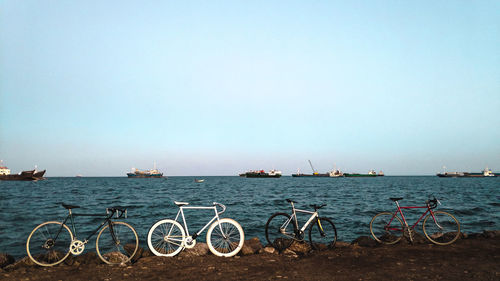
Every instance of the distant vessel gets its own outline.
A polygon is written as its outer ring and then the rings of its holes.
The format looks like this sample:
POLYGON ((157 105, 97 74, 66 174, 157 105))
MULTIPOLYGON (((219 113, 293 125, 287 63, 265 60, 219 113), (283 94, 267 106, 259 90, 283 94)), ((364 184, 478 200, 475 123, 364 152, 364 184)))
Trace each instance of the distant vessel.
POLYGON ((238 175, 242 176, 240 177, 255 178, 278 178, 282 176, 282 172, 277 170, 276 170, 273 169, 268 172, 263 171, 265 170, 252 171, 252 170, 238 175))
POLYGON ((336 165, 334 165, 334 169, 328 173, 330 178, 331 177, 337 178, 340 177, 344 177, 344 173, 342 172, 338 169, 337 169, 336 165))
POLYGON ((305 174, 301 173, 299 169, 298 170, 296 174, 292 174, 292 177, 330 177, 330 173, 318 173, 314 168, 310 160, 308 160, 310 166, 313 172, 312 174, 305 174))
POLYGON ((197 183, 201 183, 205 181, 204 179, 195 179, 193 180, 197 183))
POLYGON ((132 168, 132 170, 129 174, 128 172, 127 175, 129 178, 162 178, 164 174, 158 171, 160 170, 156 169, 156 163, 154 163, 154 169, 146 170, 142 171, 138 169, 132 168))
MULTIPOLYGON (((376 177, 378 176, 375 170, 371 170, 367 173, 369 174, 350 173, 344 173, 345 177, 376 177)), ((383 172, 382 175, 383 177, 383 172)))
POLYGON ((460 172, 448 172, 438 173, 437 176, 440 177, 494 177, 499 176, 498 174, 494 174, 487 166, 481 173, 460 172))
POLYGON ((23 171, 17 174, 11 174, 11 171, 7 167, 3 165, 3 161, 0 161, 0 180, 8 180, 29 181, 34 181, 46 179, 42 177, 44 176, 45 170, 41 171, 32 170, 28 171, 23 171))
POLYGON ((79 178, 84 177, 80 174, 76 175, 75 177, 79 178))
POLYGON ((35 164, 35 170, 33 174, 33 178, 34 177, 40 180, 41 179, 46 179, 42 177, 45 175, 43 174, 45 174, 46 170, 41 171, 37 171, 37 167, 35 164))

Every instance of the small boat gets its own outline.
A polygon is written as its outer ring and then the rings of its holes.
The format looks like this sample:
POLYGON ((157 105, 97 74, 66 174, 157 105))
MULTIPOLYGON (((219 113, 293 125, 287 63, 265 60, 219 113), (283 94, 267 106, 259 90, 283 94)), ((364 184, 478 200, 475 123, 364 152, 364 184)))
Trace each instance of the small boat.
POLYGON ((75 177, 80 178, 84 176, 80 174, 79 175, 78 173, 75 177))
POLYGON ((202 183, 206 180, 202 179, 195 179, 193 180, 197 183, 202 183))

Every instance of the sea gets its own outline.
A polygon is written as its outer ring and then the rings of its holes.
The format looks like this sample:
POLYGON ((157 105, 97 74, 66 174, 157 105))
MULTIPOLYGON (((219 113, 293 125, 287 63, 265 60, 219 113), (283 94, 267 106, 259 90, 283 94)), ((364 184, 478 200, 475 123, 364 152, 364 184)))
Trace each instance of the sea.
MULTIPOLYGON (((209 176, 205 177, 179 177, 131 179, 124 177, 50 177, 45 180, 34 182, 12 181, 0 181, 0 252, 7 253, 17 258, 26 256, 26 241, 33 228, 45 221, 63 221, 69 212, 60 203, 81 206, 73 213, 88 214, 103 214, 103 217, 74 217, 78 240, 90 240, 84 251, 94 251, 96 235, 90 236, 103 220, 107 208, 116 206, 127 207, 127 218, 118 219, 133 225, 139 236, 141 246, 147 248, 146 238, 148 230, 157 220, 175 217, 179 209, 173 201, 187 202, 192 206, 213 206, 213 202, 224 204, 228 209, 220 216, 234 219, 242 225, 246 239, 257 237, 265 244, 265 226, 268 219, 275 212, 291 213, 291 205, 286 202, 287 198, 297 201, 295 208, 312 211, 311 204, 327 204, 319 212, 320 216, 330 218, 335 224, 339 241, 350 242, 360 236, 370 236, 369 224, 372 217, 378 212, 395 210, 395 204, 389 197, 404 197, 399 203, 403 206, 424 206, 427 199, 435 197, 442 203, 436 208, 452 213, 460 222, 463 233, 472 233, 500 229, 500 177, 484 178, 440 178, 436 176, 389 176, 370 178, 295 178, 288 176, 277 178, 245 178, 234 176, 209 176), (204 183, 195 183, 194 178, 204 179, 204 183)), ((201 229, 214 215, 214 210, 185 210, 185 217, 191 234, 201 229)), ((410 225, 417 221, 425 209, 404 210, 410 225)), ((298 222, 302 225, 308 217, 300 214, 298 222)), ((199 236, 198 241, 205 241, 206 230, 199 236)), ((415 230, 421 232, 421 221, 415 230)))

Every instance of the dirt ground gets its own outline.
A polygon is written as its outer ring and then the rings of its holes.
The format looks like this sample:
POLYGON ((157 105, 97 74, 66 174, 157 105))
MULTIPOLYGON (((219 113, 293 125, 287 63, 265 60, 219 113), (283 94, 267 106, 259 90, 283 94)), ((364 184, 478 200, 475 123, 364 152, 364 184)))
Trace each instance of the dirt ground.
POLYGON ((330 250, 315 252, 300 256, 291 256, 265 253, 227 258, 222 258, 211 255, 192 257, 177 257, 169 258, 150 256, 141 258, 131 265, 123 266, 111 266, 101 263, 96 255, 91 253, 75 258, 71 265, 63 264, 51 268, 23 265, 11 266, 0 270, 0 280, 7 280, 169 280, 336 280, 500 280, 500 236, 490 238, 481 237, 462 239, 449 246, 439 246, 425 243, 414 245, 404 242, 390 246, 377 245, 365 247, 349 244, 330 250))

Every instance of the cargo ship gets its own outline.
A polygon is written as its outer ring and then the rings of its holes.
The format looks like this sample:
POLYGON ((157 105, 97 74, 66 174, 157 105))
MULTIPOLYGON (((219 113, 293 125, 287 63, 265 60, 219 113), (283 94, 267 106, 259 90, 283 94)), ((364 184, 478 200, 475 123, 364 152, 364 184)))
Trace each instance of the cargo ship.
POLYGON ((384 175, 382 171, 378 174, 374 171, 376 170, 371 170, 367 173, 369 174, 350 173, 344 173, 344 176, 347 177, 371 177, 384 176, 384 175))
POLYGON ((0 164, 0 180, 30 181, 34 181, 46 179, 42 176, 44 175, 46 171, 45 170, 41 171, 37 171, 35 167, 35 170, 23 171, 17 174, 11 174, 11 172, 9 168, 3 165, 3 161, 1 161, 0 164))
POLYGON ((251 170, 241 174, 239 174, 240 177, 253 178, 278 178, 282 176, 282 172, 277 170, 276 170, 273 169, 268 172, 266 172, 263 170, 259 170, 255 171, 251 170))
POLYGON ((138 169, 132 168, 132 171, 129 173, 127 173, 128 178, 163 178, 163 173, 162 173, 158 170, 156 168, 142 171, 138 169))
POLYGON ((499 173, 496 173, 496 174, 491 171, 491 169, 486 168, 480 173, 460 172, 448 172, 438 173, 437 176, 440 177, 454 177, 452 178, 461 177, 494 177, 499 176, 499 173))
POLYGON ((314 168, 310 160, 308 160, 308 161, 313 173, 311 174, 305 174, 300 172, 300 169, 298 169, 296 174, 292 174, 292 177, 330 177, 330 173, 318 173, 314 168))

